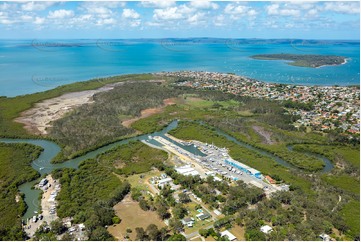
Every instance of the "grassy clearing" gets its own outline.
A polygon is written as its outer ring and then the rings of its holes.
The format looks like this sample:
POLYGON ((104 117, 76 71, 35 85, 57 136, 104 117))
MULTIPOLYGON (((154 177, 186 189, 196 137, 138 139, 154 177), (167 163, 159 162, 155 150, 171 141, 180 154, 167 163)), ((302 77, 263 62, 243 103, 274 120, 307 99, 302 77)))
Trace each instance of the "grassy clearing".
POLYGON ((230 229, 230 231, 234 236, 236 236, 238 241, 245 241, 245 228, 238 225, 236 225, 234 226, 230 229))
POLYGON ((139 207, 139 203, 134 201, 128 195, 123 201, 114 206, 115 213, 121 220, 121 224, 114 225, 108 228, 108 230, 115 238, 123 239, 126 234, 126 231, 129 227, 133 232, 128 234, 131 240, 135 240, 136 235, 135 228, 138 227, 143 227, 145 230, 149 224, 154 224, 161 228, 166 226, 162 220, 160 220, 156 212, 152 211, 144 211, 139 207))
POLYGON ((137 174, 129 176, 126 178, 129 183, 130 183, 132 188, 136 188, 142 190, 152 192, 151 188, 150 190, 147 184, 150 178, 155 176, 159 176, 163 173, 157 170, 152 170, 150 171, 145 173, 137 174))

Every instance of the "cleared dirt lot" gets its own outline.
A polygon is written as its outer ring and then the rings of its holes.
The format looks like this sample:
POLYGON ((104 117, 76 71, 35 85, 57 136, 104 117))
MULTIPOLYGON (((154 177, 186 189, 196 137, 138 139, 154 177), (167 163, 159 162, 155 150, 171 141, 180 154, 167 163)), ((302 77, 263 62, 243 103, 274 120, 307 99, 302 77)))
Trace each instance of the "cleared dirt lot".
POLYGON ((121 219, 121 223, 114 226, 108 227, 108 231, 118 240, 124 240, 124 236, 126 235, 126 229, 129 228, 133 231, 129 234, 130 240, 135 240, 136 235, 135 228, 138 227, 142 227, 146 229, 148 225, 152 224, 152 223, 158 226, 158 228, 165 227, 165 223, 157 216, 156 212, 150 211, 144 211, 139 207, 138 202, 133 201, 129 195, 123 199, 123 201, 114 206, 115 214, 121 219))

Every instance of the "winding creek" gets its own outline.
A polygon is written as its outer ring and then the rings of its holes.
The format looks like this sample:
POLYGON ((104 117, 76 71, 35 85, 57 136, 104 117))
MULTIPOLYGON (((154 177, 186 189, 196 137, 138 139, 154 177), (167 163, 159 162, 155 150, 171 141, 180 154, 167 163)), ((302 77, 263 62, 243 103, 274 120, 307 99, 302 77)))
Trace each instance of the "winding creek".
MULTIPOLYGON (((138 140, 140 141, 145 140, 155 146, 159 147, 163 146, 149 136, 160 136, 176 144, 190 152, 197 155, 203 156, 205 155, 192 145, 184 145, 176 142, 168 138, 165 134, 171 130, 177 127, 179 121, 175 120, 163 129, 163 130, 149 134, 133 137, 118 141, 89 152, 84 155, 75 158, 62 163, 53 164, 50 162, 62 149, 55 143, 51 141, 38 139, 9 139, 1 138, 0 142, 9 143, 28 143, 42 147, 44 150, 38 158, 32 162, 31 166, 42 175, 51 173, 54 170, 58 168, 77 168, 82 161, 93 158, 100 154, 117 146, 138 140)), ((36 189, 31 189, 37 181, 32 181, 22 184, 19 188, 20 192, 25 194, 25 201, 28 206, 27 210, 23 217, 24 220, 33 216, 40 208, 40 202, 38 198, 41 191, 36 189)), ((268 152, 245 143, 238 140, 224 132, 216 128, 216 132, 231 141, 241 146, 263 155, 271 158, 281 165, 290 168, 298 169, 298 168, 284 160, 268 152)), ((325 166, 322 172, 327 172, 332 170, 333 166, 330 160, 323 156, 311 153, 307 153, 305 154, 317 156, 325 162, 325 166)), ((289 151, 293 149, 293 146, 288 146, 289 151)))

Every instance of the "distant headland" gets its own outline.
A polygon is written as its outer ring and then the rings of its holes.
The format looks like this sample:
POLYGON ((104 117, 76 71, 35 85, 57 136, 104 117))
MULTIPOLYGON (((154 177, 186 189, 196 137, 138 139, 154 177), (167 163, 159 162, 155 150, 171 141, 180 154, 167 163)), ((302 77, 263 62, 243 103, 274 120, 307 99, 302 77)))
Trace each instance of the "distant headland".
POLYGON ((285 54, 281 53, 283 54, 266 54, 254 55, 250 57, 254 59, 265 60, 283 60, 292 61, 288 63, 287 64, 295 66, 305 67, 316 68, 324 66, 337 65, 345 64, 346 62, 346 58, 341 56, 327 55, 313 55, 291 54, 285 54))

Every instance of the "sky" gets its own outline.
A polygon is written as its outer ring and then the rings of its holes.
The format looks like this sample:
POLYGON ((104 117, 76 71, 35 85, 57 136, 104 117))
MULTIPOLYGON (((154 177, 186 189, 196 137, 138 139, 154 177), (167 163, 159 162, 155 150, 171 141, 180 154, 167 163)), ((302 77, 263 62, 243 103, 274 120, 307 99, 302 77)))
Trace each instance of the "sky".
POLYGON ((255 38, 278 39, 284 38, 293 39, 326 39, 359 40, 360 34, 360 5, 359 1, 307 2, 261 2, 257 1, 249 2, 212 2, 200 0, 189 2, 158 1, 136 2, 111 2, 105 1, 87 2, 0 2, 0 39, 93 39, 158 38, 216 37, 221 38, 255 38))

